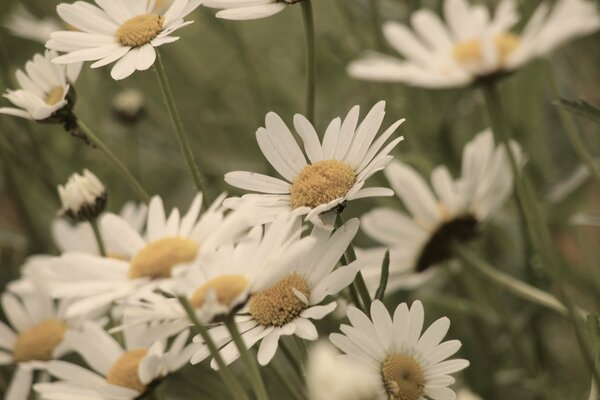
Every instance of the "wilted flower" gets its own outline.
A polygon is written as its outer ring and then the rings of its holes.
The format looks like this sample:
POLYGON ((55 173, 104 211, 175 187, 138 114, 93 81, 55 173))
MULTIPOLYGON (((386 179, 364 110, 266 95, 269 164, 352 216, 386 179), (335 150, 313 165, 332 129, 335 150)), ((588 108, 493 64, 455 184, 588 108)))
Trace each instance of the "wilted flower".
POLYGON ((83 174, 72 174, 66 184, 58 186, 58 191, 62 205, 60 213, 76 221, 89 221, 97 218, 103 212, 106 205, 107 197, 106 189, 100 180, 92 173, 88 170, 84 169, 83 174))

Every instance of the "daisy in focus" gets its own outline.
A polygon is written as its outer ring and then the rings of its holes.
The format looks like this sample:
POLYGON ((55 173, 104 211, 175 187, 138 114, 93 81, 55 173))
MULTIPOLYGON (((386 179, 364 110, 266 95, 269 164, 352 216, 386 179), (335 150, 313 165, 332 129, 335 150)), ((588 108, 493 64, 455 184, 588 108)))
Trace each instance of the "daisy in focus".
POLYGON ((57 381, 50 383, 39 383, 34 386, 35 391, 41 394, 45 400, 74 400, 87 399, 110 400, 134 400, 148 391, 148 387, 154 382, 177 370, 189 362, 190 347, 185 345, 190 332, 184 332, 177 336, 166 352, 164 343, 156 342, 149 346, 145 337, 144 327, 131 328, 124 330, 125 344, 124 348, 98 325, 89 322, 84 325, 82 332, 69 332, 65 339, 72 348, 83 357, 92 370, 64 361, 53 361, 48 363, 47 370, 57 381))
POLYGON ((390 21, 383 26, 384 35, 391 46, 403 56, 402 60, 387 56, 379 55, 368 56, 349 65, 348 72, 352 77, 377 81, 395 81, 426 88, 443 88, 465 86, 479 79, 511 72, 535 58, 542 57, 568 41, 593 33, 600 28, 600 16, 594 3, 586 0, 559 0, 552 9, 547 2, 541 2, 521 32, 514 32, 513 28, 521 19, 514 0, 500 0, 492 19, 487 8, 481 4, 471 5, 465 0, 445 0, 444 5, 445 24, 435 13, 425 9, 417 10, 411 17, 412 28, 390 21))
MULTIPOLYGON (((489 129, 478 134, 471 142, 467 143, 463 151, 461 177, 454 180, 445 166, 436 166, 431 175, 432 191, 423 178, 411 167, 399 161, 392 162, 384 172, 391 186, 407 208, 408 213, 381 207, 368 212, 361 218, 362 228, 367 235, 382 244, 385 248, 363 250, 361 255, 381 260, 386 247, 390 249, 390 263, 388 288, 392 290, 417 286, 429 278, 434 271, 433 266, 452 257, 450 245, 455 241, 463 242, 473 239, 477 234, 481 225, 502 207, 512 193, 513 179, 505 147, 494 144, 493 132, 489 129)), ((381 262, 368 266, 363 273, 370 289, 375 290, 379 281, 381 262)), ((512 143, 514 153, 522 160, 520 149, 516 143, 512 143)))
POLYGON ((48 361, 59 358, 68 352, 69 348, 64 339, 66 334, 72 329, 73 321, 65 318, 65 309, 64 304, 56 306, 50 294, 43 285, 29 280, 28 285, 20 285, 28 292, 18 295, 8 292, 4 292, 1 297, 2 307, 10 326, 0 321, 0 365, 15 365, 16 369, 4 400, 22 400, 28 398, 34 378, 34 371, 45 370, 48 361))
POLYGON ((377 300, 372 303, 370 312, 371 319, 355 307, 348 309, 348 316, 351 325, 341 325, 340 329, 343 334, 336 333, 330 334, 330 339, 338 348, 344 352, 347 359, 369 368, 371 374, 379 378, 377 400, 448 400, 455 399, 456 395, 448 386, 456 381, 451 375, 468 367, 469 361, 462 359, 447 360, 461 348, 461 342, 457 340, 442 342, 450 326, 450 320, 446 317, 438 319, 423 333, 424 311, 421 302, 415 301, 410 308, 404 302, 397 307, 392 318, 381 301, 377 300))
POLYGON ((298 215, 307 215, 306 219, 323 228, 332 229, 333 225, 320 217, 323 213, 344 207, 348 201, 369 197, 389 196, 394 193, 388 188, 372 187, 364 188, 367 179, 385 167, 393 158, 389 153, 404 137, 399 137, 384 145, 404 120, 397 121, 375 140, 385 115, 385 101, 379 101, 359 125, 359 106, 353 107, 343 121, 338 117, 329 124, 321 144, 313 126, 306 118, 298 114, 294 118, 294 125, 297 133, 302 139, 307 159, 283 120, 273 112, 267 114, 264 128, 259 128, 256 134, 258 144, 264 156, 284 180, 257 173, 242 171, 229 172, 225 176, 225 181, 235 187, 260 193, 244 195, 240 198, 227 199, 226 207, 236 208, 246 200, 252 200, 258 207, 257 222, 268 222, 281 213, 292 211, 298 215))
POLYGON ((113 302, 130 298, 155 289, 168 281, 174 268, 190 266, 197 261, 200 256, 208 254, 222 244, 231 242, 235 236, 247 229, 246 210, 242 209, 225 217, 221 205, 223 196, 216 200, 206 211, 201 214, 202 194, 197 194, 188 211, 182 218, 177 208, 173 209, 167 218, 161 197, 154 196, 149 205, 145 231, 142 235, 117 215, 108 213, 103 219, 103 230, 107 237, 112 237, 119 258, 101 257, 91 254, 72 252, 65 253, 53 261, 52 268, 58 279, 53 285, 53 296, 74 299, 67 312, 71 316, 107 307, 113 302))
MULTIPOLYGON (((326 304, 321 304, 326 297, 337 294, 351 283, 360 269, 367 262, 360 260, 347 265, 335 268, 342 255, 356 234, 359 224, 358 219, 351 219, 332 234, 328 231, 315 228, 309 237, 313 239, 313 245, 305 249, 303 253, 296 252, 294 259, 274 259, 260 260, 260 264, 275 263, 278 269, 285 270, 284 276, 266 289, 252 294, 246 305, 236 316, 235 321, 244 341, 249 348, 260 342, 257 355, 259 364, 265 366, 271 361, 277 350, 280 337, 284 336, 295 335, 303 339, 312 341, 318 339, 318 332, 311 320, 320 320, 335 310, 337 304, 334 300, 326 304)), ((223 325, 210 331, 211 336, 217 345, 221 346, 221 355, 226 363, 230 363, 239 357, 239 352, 229 333, 223 325)), ((211 354, 204 348, 192 357, 191 363, 198 363, 211 354)), ((213 359, 211 366, 216 369, 216 363, 213 359)))
POLYGON ((16 90, 8 90, 4 95, 15 107, 0 107, 0 113, 38 121, 55 122, 55 116, 63 109, 71 109, 74 105, 75 97, 71 86, 77 79, 82 68, 82 63, 74 63, 67 66, 54 64, 50 61, 58 55, 53 51, 46 51, 44 55, 37 54, 25 64, 25 71, 18 69, 16 73, 16 78, 21 88, 16 90))
POLYGON ((154 64, 156 57, 156 47, 177 41, 180 37, 170 36, 173 32, 194 22, 183 19, 200 5, 200 0, 175 0, 165 12, 157 12, 154 0, 96 0, 97 6, 81 1, 70 4, 60 4, 57 8, 58 15, 68 24, 76 28, 79 32, 67 31, 52 32, 51 39, 47 42, 46 47, 66 54, 53 59, 53 63, 64 64, 87 61, 96 61, 90 67, 96 68, 116 62, 111 71, 111 76, 116 80, 125 79, 137 70, 147 70, 154 64))
POLYGON ((216 13, 217 18, 232 20, 248 20, 264 18, 274 15, 284 10, 288 5, 296 3, 302 0, 240 0, 236 1, 226 0, 209 0, 202 3, 204 6, 222 10, 216 13))

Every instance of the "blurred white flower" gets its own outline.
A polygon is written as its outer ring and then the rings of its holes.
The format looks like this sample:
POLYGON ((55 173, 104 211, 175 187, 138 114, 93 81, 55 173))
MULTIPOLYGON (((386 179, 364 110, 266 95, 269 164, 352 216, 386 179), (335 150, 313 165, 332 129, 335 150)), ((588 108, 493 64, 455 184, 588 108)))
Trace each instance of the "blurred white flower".
POLYGON ((341 358, 338 350, 331 344, 324 339, 310 347, 306 369, 306 381, 310 400, 375 400, 379 392, 378 382, 366 366, 347 359, 341 358))
MULTIPOLYGON (((361 219, 363 231, 378 242, 383 244, 384 248, 362 250, 360 257, 366 256, 380 261, 367 267, 363 272, 369 288, 374 291, 379 283, 381 263, 386 247, 390 249, 390 263, 388 289, 411 288, 419 285, 435 272, 430 267, 451 257, 450 244, 454 241, 465 241, 475 237, 481 224, 503 205, 512 192, 512 173, 505 147, 494 144, 493 132, 489 129, 480 133, 466 145, 463 152, 461 177, 454 180, 446 166, 437 166, 430 176, 435 195, 420 174, 408 165, 398 161, 392 162, 384 172, 390 184, 408 210, 409 214, 388 208, 377 208, 365 214, 361 219)), ((517 143, 511 143, 519 159, 523 159, 517 143)))
POLYGON ((287 5, 295 3, 303 0, 207 0, 201 4, 211 8, 222 9, 215 14, 217 18, 232 20, 247 20, 258 19, 268 17, 278 13, 285 9, 287 5))
POLYGON ((97 218, 104 210, 106 204, 107 196, 106 188, 100 180, 92 173, 88 170, 84 169, 83 174, 74 173, 69 178, 66 184, 58 186, 58 191, 62 205, 61 214, 78 221, 86 221, 97 218))
POLYGON ((189 361, 191 347, 185 345, 190 332, 182 332, 172 343, 169 350, 165 352, 165 343, 155 342, 150 346, 145 337, 145 326, 129 328, 124 331, 125 343, 124 348, 98 325, 89 322, 84 325, 82 332, 68 332, 65 339, 70 346, 83 357, 90 369, 64 361, 53 361, 48 363, 47 370, 57 380, 51 383, 39 383, 34 386, 35 391, 48 400, 83 399, 112 400, 133 400, 144 394, 151 383, 179 369, 189 361))
POLYGON ((194 22, 183 19, 200 5, 200 0, 175 0, 164 13, 156 13, 154 0, 95 0, 100 8, 81 1, 70 4, 60 4, 57 8, 58 15, 67 23, 79 30, 79 32, 67 31, 53 32, 46 46, 51 49, 67 53, 54 59, 54 63, 64 64, 98 60, 90 66, 96 68, 118 61, 111 70, 111 76, 116 80, 125 79, 137 70, 146 70, 154 64, 156 57, 155 47, 176 41, 180 37, 170 36, 173 32, 194 22))
POLYGON ((35 41, 44 44, 50 39, 50 34, 61 29, 61 25, 54 18, 48 17, 42 19, 37 17, 32 14, 22 5, 18 5, 12 13, 8 17, 5 23, 5 27, 9 29, 13 35, 29 40, 35 41))
POLYGON ((469 389, 463 388, 464 389, 459 389, 456 394, 456 400, 482 400, 482 398, 471 391, 469 389))
POLYGON ((464 86, 478 79, 512 71, 535 58, 543 56, 569 40, 595 32, 600 28, 600 16, 593 2, 582 0, 559 0, 551 10, 547 1, 539 5, 520 33, 510 31, 521 20, 514 0, 500 0, 492 19, 487 8, 481 4, 471 5, 465 0, 444 0, 445 25, 436 14, 426 9, 417 10, 411 17, 412 30, 404 25, 393 22, 384 23, 383 32, 390 45, 403 56, 403 60, 381 55, 370 55, 349 65, 349 74, 355 78, 379 81, 399 81, 410 85, 431 88, 442 88, 464 86))
POLYGON ((26 63, 24 72, 19 68, 16 73, 16 78, 21 88, 17 90, 8 90, 3 96, 18 108, 6 107, 0 108, 0 113, 33 120, 47 120, 64 107, 73 108, 72 100, 70 96, 71 84, 75 83, 79 75, 82 64, 76 63, 66 66, 54 64, 50 61, 58 55, 53 51, 46 51, 44 55, 38 54, 34 55, 33 59, 26 63))
POLYGON ((381 301, 377 300, 372 303, 370 311, 371 319, 355 307, 351 307, 347 312, 351 325, 341 325, 340 329, 344 334, 334 333, 330 335, 330 340, 345 353, 344 357, 368 368, 370 374, 378 378, 378 391, 377 400, 420 400, 426 397, 441 400, 455 399, 455 394, 448 386, 454 383, 455 379, 450 375, 467 367, 469 362, 463 359, 446 360, 460 350, 461 342, 457 340, 442 342, 450 326, 450 320, 446 317, 438 319, 423 333, 424 311, 421 302, 415 301, 410 308, 404 302, 397 307, 392 318, 381 301))
MULTIPOLYGON (((318 340, 318 332, 311 320, 319 320, 334 311, 337 304, 334 300, 326 304, 321 304, 327 296, 335 295, 352 283, 357 273, 366 262, 356 261, 348 265, 335 268, 339 260, 358 230, 359 221, 353 218, 332 234, 328 231, 315 228, 302 248, 279 257, 264 256, 264 251, 257 251, 251 265, 255 268, 276 268, 282 277, 267 288, 251 295, 245 306, 235 318, 243 339, 250 348, 260 341, 257 356, 260 365, 267 365, 272 359, 277 351, 280 337, 284 336, 295 335, 304 340, 318 340)), ((210 330, 211 336, 221 348, 221 355, 226 363, 230 363, 240 357, 237 348, 224 325, 210 330)), ((191 360, 194 364, 201 361, 210 355, 205 346, 191 360)), ((194 340, 201 343, 202 339, 195 336, 194 340)), ((263 246, 267 247, 268 241, 265 237, 263 246)), ((211 365, 216 369, 216 363, 213 359, 211 365)))
POLYGON ((343 121, 339 118, 334 119, 328 126, 321 144, 313 126, 303 115, 295 114, 294 125, 298 134, 302 138, 308 162, 292 134, 281 118, 273 112, 266 115, 265 128, 259 128, 256 134, 258 145, 268 161, 285 180, 257 173, 242 171, 229 172, 225 176, 225 181, 231 185, 242 189, 260 192, 226 200, 226 207, 236 208, 246 200, 254 201, 259 206, 257 218, 261 223, 268 222, 280 213, 292 211, 298 215, 307 214, 307 219, 322 228, 333 229, 333 225, 322 219, 321 214, 344 206, 346 202, 367 197, 390 196, 394 193, 388 188, 372 187, 364 188, 367 179, 385 167, 393 158, 389 153, 403 138, 399 137, 384 146, 387 140, 404 120, 397 121, 375 140, 385 115, 385 101, 380 101, 372 108, 363 121, 359 124, 359 106, 354 106, 343 121))
POLYGON ((134 121, 139 117, 143 110, 145 102, 144 94, 140 91, 136 89, 126 89, 114 96, 112 104, 114 110, 119 117, 125 121, 134 121))

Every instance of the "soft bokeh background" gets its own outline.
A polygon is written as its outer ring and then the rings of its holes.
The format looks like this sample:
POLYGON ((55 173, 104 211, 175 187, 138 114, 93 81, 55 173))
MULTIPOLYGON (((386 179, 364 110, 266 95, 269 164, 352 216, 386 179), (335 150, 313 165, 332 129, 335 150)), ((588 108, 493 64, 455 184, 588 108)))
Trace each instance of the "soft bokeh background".
MULTIPOLYGON (((239 169, 268 172, 270 168, 260 153, 253 135, 271 109, 291 124, 292 115, 303 110, 304 88, 304 37, 300 6, 291 6, 277 16, 263 20, 236 23, 214 19, 214 11, 202 7, 193 14, 195 23, 181 31, 181 41, 161 48, 178 105, 201 169, 210 179, 213 191, 237 192, 222 181, 223 173, 239 169)), ((462 356, 472 361, 461 381, 486 399, 584 399, 589 391, 589 375, 581 359, 570 325, 557 315, 514 298, 468 273, 462 273, 455 263, 420 291, 389 296, 392 307, 401 300, 420 298, 425 302, 428 322, 447 314, 454 324, 449 336, 463 340, 462 356)), ((458 173, 463 144, 489 125, 481 94, 477 89, 426 91, 397 84, 377 84, 352 80, 345 74, 345 66, 365 51, 377 48, 377 36, 369 1, 379 1, 384 18, 406 22, 410 11, 422 6, 440 10, 440 1, 374 0, 314 0, 318 63, 317 131, 322 133, 331 119, 345 114, 354 103, 363 106, 363 112, 381 98, 389 102, 385 125, 403 117, 408 119, 399 132, 406 137, 394 153, 427 175, 436 164, 444 163, 458 173)), ((572 224, 573 215, 599 213, 599 189, 585 178, 569 186, 580 165, 565 135, 549 87, 549 71, 554 71, 563 99, 583 98, 598 108, 600 104, 600 38, 599 34, 574 42, 555 53, 550 60, 536 62, 503 82, 502 87, 509 109, 513 131, 530 158, 526 170, 533 179, 557 244, 571 263, 568 287, 586 309, 597 310, 600 303, 598 229, 572 224)), ((33 253, 55 253, 48 228, 59 206, 55 188, 73 172, 88 167, 109 186, 109 210, 116 211, 134 195, 100 154, 70 137, 58 126, 39 124, 0 115, 0 287, 16 276, 25 257, 33 253)), ((186 208, 194 193, 152 70, 137 73, 120 83, 111 80, 108 67, 90 71, 88 63, 76 85, 78 97, 76 112, 124 160, 151 194, 161 194, 168 205, 186 208), (138 89, 145 95, 144 113, 134 121, 124 121, 114 112, 114 96, 126 89, 138 89)), ((476 242, 485 258, 497 267, 546 290, 551 290, 547 277, 520 233, 514 199, 476 242)), ((0 28, 0 88, 15 88, 14 72, 36 53, 44 50, 42 45, 12 36, 6 29, 0 28)), ((223 398, 210 392, 219 382, 202 367, 188 368, 168 381, 168 399, 223 398)), ((4 20, 19 3, 38 16, 54 16, 57 0, 1 0, 0 19, 4 20)), ((599 152, 598 124, 575 118, 593 154, 599 152)), ((357 216, 379 203, 400 207, 397 198, 355 202, 345 212, 357 216)), ((519 1, 524 14, 528 16, 539 1, 519 1)), ((13 371, 5 368, 0 371, 0 394, 13 371)), ((325 321, 324 331, 337 329, 337 322, 325 321)), ((385 184, 383 176, 378 176, 372 184, 385 184)), ((369 245, 367 238, 359 236, 359 245, 369 245)))

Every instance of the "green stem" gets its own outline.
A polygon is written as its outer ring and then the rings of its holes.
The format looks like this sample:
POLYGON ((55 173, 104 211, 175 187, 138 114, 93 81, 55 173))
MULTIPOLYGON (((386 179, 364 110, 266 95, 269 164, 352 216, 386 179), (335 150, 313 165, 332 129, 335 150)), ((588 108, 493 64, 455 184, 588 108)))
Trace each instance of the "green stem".
POLYGON ((151 199, 140 183, 120 160, 101 140, 87 125, 80 120, 77 120, 77 126, 93 144, 114 166, 128 183, 132 189, 137 194, 138 198, 146 203, 151 199))
POLYGON ((302 380, 304 376, 303 366, 302 365, 284 340, 281 340, 281 348, 284 355, 300 379, 302 380))
POLYGON ((200 192, 203 188, 206 191, 208 187, 204 178, 201 174, 196 164, 195 158, 193 153, 175 102, 165 70, 164 64, 159 51, 157 51, 157 64, 154 69, 158 80, 159 86, 167 106, 176 134, 180 149, 186 161, 190 173, 193 179, 196 189, 200 192))
POLYGON ((523 299, 555 311, 564 316, 568 314, 566 307, 555 297, 548 293, 527 284, 500 271, 479 258, 476 254, 464 247, 456 244, 453 248, 454 253, 464 261, 464 265, 473 268, 482 275, 489 279, 492 284, 497 284, 509 292, 523 299))
POLYGON ((306 117, 314 126, 315 122, 315 108, 316 86, 316 65, 315 42, 315 32, 312 5, 311 0, 303 0, 301 3, 302 7, 306 45, 306 117))
POLYGON ((302 338, 298 337, 299 336, 294 336, 295 341, 302 361, 306 363, 308 356, 307 348, 305 343, 302 338))
POLYGON ((234 320, 233 316, 228 316, 225 323, 239 351, 242 361, 245 365, 247 370, 250 375, 251 384, 252 384, 254 392, 258 400, 266 400, 269 398, 259 369, 256 361, 248 349, 242 337, 234 320))
POLYGON ((272 365, 271 370, 274 374, 287 390, 288 393, 296 400, 305 400, 306 397, 300 393, 300 390, 296 387, 292 383, 281 369, 276 367, 272 365))
POLYGON ((509 130, 505 122, 506 116, 498 89, 493 82, 484 86, 484 93, 493 131, 497 141, 505 146, 512 171, 516 190, 531 239, 534 247, 555 285, 558 297, 567 309, 567 315, 572 325, 583 358, 594 377, 600 382, 600 368, 596 365, 591 347, 586 337, 585 332, 572 299, 563 287, 563 272, 565 268, 561 256, 556 250, 552 242, 550 233, 539 208, 530 184, 525 175, 521 173, 514 150, 509 144, 511 139, 509 130))
POLYGON ((93 230, 94 234, 99 250, 100 254, 102 257, 106 257, 107 255, 106 249, 99 227, 97 218, 93 218, 89 222, 93 230))
MULTIPOLYGON (((565 132, 569 139, 573 148, 578 156, 584 163, 593 177, 600 183, 600 170, 596 165, 593 156, 589 153, 587 145, 584 143, 572 114, 560 107, 558 109, 559 116, 565 132)), ((560 92, 557 81, 554 75, 551 65, 548 62, 547 67, 547 73, 552 93, 556 100, 561 100, 560 92)))
POLYGON ((235 399, 246 400, 250 400, 244 391, 239 382, 233 374, 221 356, 219 350, 213 340, 205 326, 199 321, 193 308, 187 299, 183 296, 179 296, 178 299, 185 310, 191 322, 193 323, 196 330, 201 336, 208 347, 219 368, 218 372, 234 396, 235 399))

